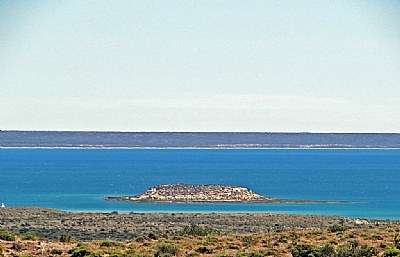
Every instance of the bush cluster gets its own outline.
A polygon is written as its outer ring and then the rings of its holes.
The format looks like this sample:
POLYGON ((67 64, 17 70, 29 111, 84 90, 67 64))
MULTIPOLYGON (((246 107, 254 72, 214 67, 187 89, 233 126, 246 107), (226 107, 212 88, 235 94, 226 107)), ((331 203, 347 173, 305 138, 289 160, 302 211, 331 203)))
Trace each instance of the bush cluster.
POLYGON ((387 249, 384 253, 384 255, 382 256, 387 257, 396 257, 400 256, 400 250, 398 249, 387 249))
POLYGON ((185 226, 181 232, 181 233, 178 234, 184 235, 201 236, 206 236, 212 233, 212 229, 210 228, 205 227, 193 224, 189 225, 191 226, 185 226))
POLYGON ((176 256, 178 252, 178 249, 175 244, 162 242, 156 246, 156 252, 154 255, 154 257, 165 257, 176 256))
POLYGON ((70 234, 66 233, 62 233, 59 238, 59 241, 62 242, 68 243, 71 242, 72 238, 72 236, 70 234))
POLYGON ((320 247, 308 244, 302 243, 293 243, 288 246, 288 248, 291 253, 293 257, 371 257, 377 254, 374 248, 364 245, 359 246, 357 242, 353 241, 349 242, 341 245, 339 245, 336 250, 331 244, 325 244, 324 246, 320 247))
POLYGON ((78 249, 73 249, 68 252, 70 255, 71 253, 71 257, 103 257, 103 255, 101 253, 93 252, 89 250, 85 249, 77 248, 78 249))
POLYGON ((49 252, 54 255, 60 255, 64 252, 60 249, 56 248, 53 249, 49 252))
POLYGON ((0 230, 0 240, 11 241, 15 241, 16 239, 16 235, 4 230, 0 230))
POLYGON ((333 225, 332 225, 326 229, 330 232, 342 232, 348 229, 348 227, 337 224, 333 225))

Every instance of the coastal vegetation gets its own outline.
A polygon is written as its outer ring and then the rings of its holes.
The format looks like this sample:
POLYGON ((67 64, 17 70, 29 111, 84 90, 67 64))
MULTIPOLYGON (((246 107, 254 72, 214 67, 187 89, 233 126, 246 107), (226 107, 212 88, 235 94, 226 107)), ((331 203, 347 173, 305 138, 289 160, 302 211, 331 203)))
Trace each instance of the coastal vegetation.
MULTIPOLYGON (((67 243, 73 240, 104 240, 108 239, 121 240, 128 240, 133 238, 150 237, 159 239, 157 235, 178 236, 188 234, 199 236, 204 236, 212 232, 221 235, 269 233, 289 229, 323 229, 328 230, 332 233, 345 233, 349 229, 370 229, 400 226, 400 220, 378 220, 356 219, 334 216, 306 215, 284 214, 252 213, 149 213, 90 213, 66 212, 58 210, 35 207, 8 207, 0 209, 0 228, 5 230, 0 233, 2 241, 11 236, 9 232, 22 235, 26 240, 36 240, 42 237, 67 243)), ((378 240, 379 235, 375 235, 378 240)))
POLYGON ((373 256, 388 257, 400 256, 400 220, 377 220, 355 219, 333 216, 246 213, 240 214, 220 214, 216 213, 204 214, 192 214, 173 213, 169 214, 111 213, 73 213, 35 207, 8 207, 0 209, 0 256, 27 257, 31 256, 112 257, 198 257, 202 256, 219 257, 250 257, 273 256, 314 257, 369 257, 373 256))
MULTIPOLYGON (((391 257, 400 256, 400 227, 370 228, 349 228, 343 227, 343 230, 334 232, 330 227, 323 229, 289 228, 267 233, 232 234, 228 235, 220 233, 216 230, 206 228, 200 225, 193 225, 193 227, 180 230, 175 235, 159 234, 152 232, 146 235, 124 240, 112 238, 100 240, 82 240, 72 239, 67 242, 61 236, 58 240, 42 237, 33 239, 23 236, 29 232, 18 234, 8 231, 2 230, 0 234, 13 235, 0 238, 0 256, 27 257, 32 256, 111 257, 192 257, 208 256, 217 257, 251 257, 274 256, 313 257, 370 257, 374 256, 391 257)), ((341 226, 335 223, 335 227, 341 226)))

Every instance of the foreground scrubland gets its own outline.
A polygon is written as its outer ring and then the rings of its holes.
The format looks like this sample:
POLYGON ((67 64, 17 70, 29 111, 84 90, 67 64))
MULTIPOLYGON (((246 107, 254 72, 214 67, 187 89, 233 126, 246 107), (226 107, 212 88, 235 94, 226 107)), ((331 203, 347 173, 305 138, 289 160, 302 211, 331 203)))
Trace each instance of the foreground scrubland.
POLYGON ((329 257, 358 257, 381 256, 385 257, 400 256, 400 230, 399 221, 361 220, 335 217, 308 215, 254 214, 140 214, 72 213, 40 208, 18 208, 0 209, 0 256, 70 256, 74 257, 87 256, 141 257, 150 256, 158 257, 181 256, 185 257, 208 256, 256 257, 260 256, 329 257), (120 235, 125 230, 126 236, 120 235))
POLYGON ((389 257, 394 256, 400 256, 400 227, 373 229, 350 229, 336 224, 326 229, 291 229, 259 234, 221 235, 201 226, 192 225, 173 236, 151 233, 145 236, 141 236, 131 240, 104 240, 76 241, 67 234, 60 234, 59 240, 49 240, 42 237, 38 234, 26 233, 18 236, 4 230, 0 231, 0 256, 70 256, 74 257, 89 256, 139 257, 144 256, 166 257, 171 256, 220 256, 246 256, 250 257, 267 256, 292 256, 296 257, 307 256, 333 256, 343 257, 348 256, 360 257, 379 256, 389 257))

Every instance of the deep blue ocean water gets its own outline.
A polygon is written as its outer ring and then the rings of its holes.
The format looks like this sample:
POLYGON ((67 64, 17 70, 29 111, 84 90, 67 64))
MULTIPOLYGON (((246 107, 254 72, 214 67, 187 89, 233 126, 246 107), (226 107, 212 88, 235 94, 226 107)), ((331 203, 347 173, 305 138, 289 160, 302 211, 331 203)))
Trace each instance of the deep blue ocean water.
POLYGON ((0 149, 0 201, 9 206, 40 206, 72 211, 83 211, 158 212, 262 212, 319 214, 366 218, 389 219, 400 219, 400 150, 327 150, 305 149, 0 149), (358 202, 355 204, 154 204, 111 202, 102 200, 104 196, 133 195, 138 194, 150 187, 162 183, 226 184, 245 186, 260 194, 278 198, 320 200, 332 200, 358 202))

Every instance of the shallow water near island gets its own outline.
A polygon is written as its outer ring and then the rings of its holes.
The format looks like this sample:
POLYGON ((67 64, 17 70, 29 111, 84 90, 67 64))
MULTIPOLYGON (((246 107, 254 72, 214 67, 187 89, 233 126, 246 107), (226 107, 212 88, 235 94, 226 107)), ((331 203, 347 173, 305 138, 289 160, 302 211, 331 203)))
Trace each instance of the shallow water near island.
POLYGON ((285 149, 31 149, 16 149, 0 149, 0 201, 9 206, 39 206, 71 211, 132 212, 261 212, 335 215, 351 217, 383 219, 400 219, 400 150, 358 150, 285 149), (103 201, 102 197, 139 194, 148 188, 163 183, 221 184, 245 186, 260 194, 272 197, 290 199, 346 201, 354 202, 354 204, 151 204, 103 201))

